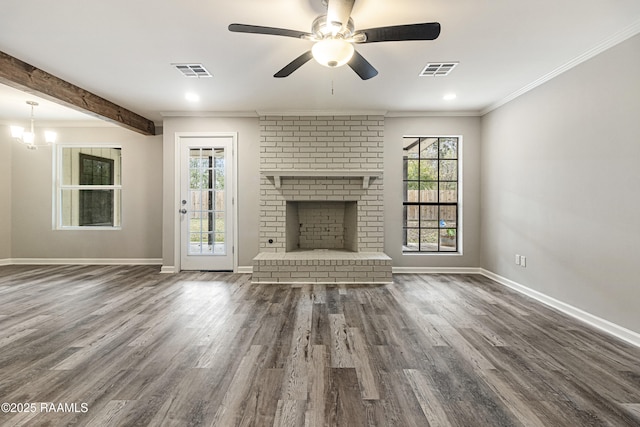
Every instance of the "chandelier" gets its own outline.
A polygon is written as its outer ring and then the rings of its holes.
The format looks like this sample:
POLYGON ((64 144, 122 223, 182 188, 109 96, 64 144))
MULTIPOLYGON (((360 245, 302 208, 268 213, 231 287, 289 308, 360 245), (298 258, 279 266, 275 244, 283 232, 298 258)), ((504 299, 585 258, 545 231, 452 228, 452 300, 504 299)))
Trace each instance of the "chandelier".
MULTIPOLYGON (((10 126, 12 137, 21 143, 25 144, 30 149, 35 150, 38 146, 35 141, 34 122, 34 107, 40 105, 34 101, 26 101, 27 104, 31 106, 30 127, 29 132, 20 126, 10 126)), ((45 131, 45 142, 48 144, 52 144, 56 142, 57 135, 54 131, 45 131)))

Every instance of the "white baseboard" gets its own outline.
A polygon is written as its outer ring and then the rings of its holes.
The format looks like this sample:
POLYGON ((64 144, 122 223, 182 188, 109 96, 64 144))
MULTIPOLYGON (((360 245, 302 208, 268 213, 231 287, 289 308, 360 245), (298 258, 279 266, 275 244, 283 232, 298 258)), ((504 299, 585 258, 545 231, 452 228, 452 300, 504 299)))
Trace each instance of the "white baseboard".
POLYGON ((162 259, 142 259, 126 258, 122 259, 100 258, 91 259, 69 258, 16 258, 8 260, 10 265, 162 265, 162 259))
MULTIPOLYGON (((166 266, 162 265, 160 273, 165 274, 173 274, 178 273, 177 268, 174 266, 166 266)), ((237 273, 242 274, 252 274, 252 266, 239 266, 237 269, 237 273)))
POLYGON ((516 291, 532 298, 587 324, 627 342, 640 348, 640 334, 584 311, 540 292, 527 287, 490 271, 484 269, 480 269, 482 275, 516 291))
POLYGON ((481 274, 481 268, 465 267, 392 267, 392 273, 397 274, 481 274))
POLYGON ((336 282, 324 281, 318 280, 320 281, 291 281, 287 282, 265 281, 252 281, 251 284, 270 285, 289 285, 293 286, 316 285, 377 285, 390 285, 394 282, 365 282, 361 281, 357 282, 336 282))
POLYGON ((10 259, 0 259, 0 266, 4 266, 11 265, 12 263, 10 259))
MULTIPOLYGON (((481 274, 481 268, 470 268, 454 267, 450 268, 432 267, 392 267, 392 273, 397 274, 481 274)), ((243 274, 252 274, 253 266, 239 266, 236 273, 243 274)))
POLYGON ((162 265, 160 273, 163 274, 172 274, 177 273, 177 270, 175 266, 168 266, 162 265))

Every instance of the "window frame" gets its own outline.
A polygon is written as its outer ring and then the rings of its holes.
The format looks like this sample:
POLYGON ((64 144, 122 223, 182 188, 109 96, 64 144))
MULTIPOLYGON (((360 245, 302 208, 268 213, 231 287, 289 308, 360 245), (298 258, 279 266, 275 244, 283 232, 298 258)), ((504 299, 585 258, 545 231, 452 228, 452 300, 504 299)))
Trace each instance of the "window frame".
MULTIPOLYGON (((401 148, 402 152, 401 156, 402 166, 402 205, 401 212, 402 218, 401 229, 402 234, 401 249, 402 256, 420 256, 424 255, 435 256, 463 256, 463 160, 463 135, 434 135, 425 133, 417 135, 403 135, 401 148), (418 139, 421 141, 435 138, 441 139, 446 138, 453 138, 457 139, 457 155, 455 159, 450 159, 457 161, 457 200, 454 202, 439 202, 439 191, 436 191, 438 198, 438 202, 411 202, 405 201, 406 197, 406 186, 408 182, 421 182, 421 180, 408 180, 406 174, 405 163, 405 139, 418 139), (456 206, 456 251, 450 250, 442 251, 440 248, 440 230, 444 229, 438 226, 438 249, 429 251, 421 250, 409 251, 405 250, 404 237, 408 229, 414 229, 418 230, 418 236, 423 228, 418 222, 418 228, 406 226, 406 216, 405 211, 407 206, 417 206, 419 212, 426 206, 436 206, 439 210, 441 206, 456 206)), ((445 180, 441 181, 439 175, 437 181, 429 181, 425 180, 425 182, 435 182, 439 189, 440 182, 453 182, 445 180)), ((438 162, 442 160, 449 160, 441 157, 438 149, 438 162)), ((422 159, 418 158, 422 160, 432 161, 436 159, 422 159)), ((438 163, 438 170, 440 166, 438 163)))
POLYGON ((123 158, 122 154, 123 148, 121 144, 69 143, 63 144, 56 144, 53 154, 53 171, 52 169, 53 181, 52 226, 53 230, 68 231, 76 231, 80 230, 95 231, 117 231, 122 230, 122 226, 123 220, 122 216, 123 184, 123 158), (120 149, 120 183, 111 185, 93 185, 63 184, 63 153, 64 149, 120 149), (114 202, 114 217, 119 215, 120 220, 118 225, 104 226, 97 226, 63 225, 63 210, 62 195, 64 190, 113 190, 115 199, 115 193, 119 191, 119 202, 114 202), (115 211, 118 209, 119 213, 115 211))

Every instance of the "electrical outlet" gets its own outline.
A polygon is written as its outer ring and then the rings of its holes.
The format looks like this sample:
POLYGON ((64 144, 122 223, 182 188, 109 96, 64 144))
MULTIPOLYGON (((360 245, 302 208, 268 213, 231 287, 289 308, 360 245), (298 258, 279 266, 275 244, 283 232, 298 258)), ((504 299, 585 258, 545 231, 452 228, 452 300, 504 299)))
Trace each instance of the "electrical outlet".
POLYGON ((521 256, 520 259, 520 264, 522 267, 526 267, 526 258, 525 256, 521 256))
POLYGON ((521 256, 518 254, 516 254, 515 257, 515 263, 516 265, 520 265, 521 261, 521 256))

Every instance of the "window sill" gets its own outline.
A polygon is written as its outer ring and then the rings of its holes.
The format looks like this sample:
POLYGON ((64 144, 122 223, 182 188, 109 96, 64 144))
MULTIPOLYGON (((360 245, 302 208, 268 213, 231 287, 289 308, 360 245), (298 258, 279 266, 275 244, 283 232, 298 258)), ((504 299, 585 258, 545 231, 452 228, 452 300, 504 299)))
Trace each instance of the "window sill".
POLYGON ((72 227, 60 227, 53 229, 56 231, 121 231, 123 227, 99 227, 93 226, 95 227, 87 226, 76 226, 72 227))
POLYGON ((403 257, 404 256, 456 256, 463 256, 462 252, 402 252, 403 257))

